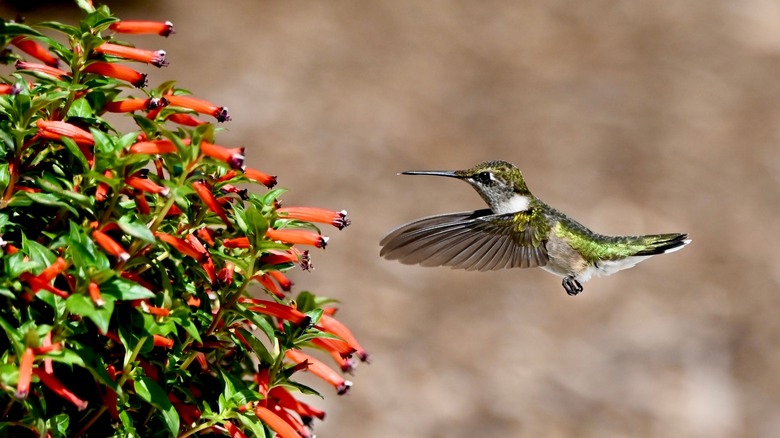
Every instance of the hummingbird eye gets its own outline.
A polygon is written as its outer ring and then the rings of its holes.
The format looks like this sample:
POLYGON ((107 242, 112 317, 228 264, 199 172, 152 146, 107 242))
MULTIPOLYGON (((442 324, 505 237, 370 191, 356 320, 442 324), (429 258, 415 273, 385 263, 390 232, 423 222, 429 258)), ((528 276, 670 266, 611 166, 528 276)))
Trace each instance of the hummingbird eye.
POLYGON ((479 173, 475 175, 475 179, 479 182, 485 184, 489 184, 492 179, 490 172, 485 171, 483 172, 479 172, 479 173))

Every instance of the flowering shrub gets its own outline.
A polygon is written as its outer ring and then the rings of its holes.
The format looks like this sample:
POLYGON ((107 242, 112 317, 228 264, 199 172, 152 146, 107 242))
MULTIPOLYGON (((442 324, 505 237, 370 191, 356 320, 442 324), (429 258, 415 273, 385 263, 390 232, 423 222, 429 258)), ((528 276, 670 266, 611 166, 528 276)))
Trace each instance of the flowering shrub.
POLYGON ((295 397, 317 392, 293 379, 306 370, 332 385, 340 395, 349 389, 350 381, 305 351, 316 348, 330 354, 341 371, 350 372, 355 364, 352 354, 366 361, 367 354, 344 325, 334 318, 333 301, 303 291, 293 300, 286 296, 292 284, 283 273, 297 266, 310 270, 309 249, 324 248, 327 240, 312 223, 330 224, 340 229, 350 224, 345 213, 306 207, 280 207, 281 189, 249 191, 262 185, 272 189, 276 177, 244 166, 244 149, 215 145, 215 125, 202 119, 231 120, 227 109, 191 96, 170 81, 144 92, 147 77, 126 64, 135 61, 161 67, 167 64, 165 52, 136 48, 116 38, 129 34, 171 34, 171 23, 122 21, 82 0, 86 16, 77 27, 49 21, 34 27, 12 22, 0 22, 0 39, 6 64, 13 63, 18 71, 0 79, 0 293, 0 429, 5 436, 184 436, 202 435, 309 437, 309 423, 325 414, 295 397), (122 134, 108 122, 115 112, 131 116, 139 130, 122 134), (263 287, 259 293, 249 293, 252 282, 263 287))

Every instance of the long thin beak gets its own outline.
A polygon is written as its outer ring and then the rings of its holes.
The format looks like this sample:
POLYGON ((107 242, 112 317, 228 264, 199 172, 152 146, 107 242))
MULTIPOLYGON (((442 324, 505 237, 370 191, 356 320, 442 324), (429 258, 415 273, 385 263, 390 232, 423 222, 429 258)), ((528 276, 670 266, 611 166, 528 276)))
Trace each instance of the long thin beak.
POLYGON ((407 175, 419 175, 438 176, 449 177, 461 179, 463 178, 462 176, 453 171, 405 171, 400 174, 407 175))

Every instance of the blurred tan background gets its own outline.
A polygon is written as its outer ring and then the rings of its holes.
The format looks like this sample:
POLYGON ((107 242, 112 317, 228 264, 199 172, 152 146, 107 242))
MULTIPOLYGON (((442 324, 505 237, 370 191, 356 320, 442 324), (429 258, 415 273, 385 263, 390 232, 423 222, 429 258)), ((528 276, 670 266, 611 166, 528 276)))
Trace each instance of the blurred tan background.
MULTIPOLYGON (((330 247, 314 254, 315 272, 293 274, 298 287, 344 300, 340 315, 373 354, 372 365, 358 367, 351 394, 340 398, 321 385, 328 398, 312 402, 328 411, 328 418, 314 428, 319 437, 691 437, 780 436, 780 226, 780 3, 772 0, 631 2, 625 1, 259 1, 199 2, 169 1, 106 2, 124 19, 172 20, 178 33, 167 39, 148 36, 127 38, 142 47, 168 50, 170 68, 149 70, 151 86, 174 78, 198 96, 229 107, 234 120, 225 124, 220 144, 246 146, 250 165, 279 176, 280 185, 289 188, 285 204, 347 209, 354 224, 342 232, 329 228, 330 247), (453 180, 395 175, 406 169, 461 169, 487 159, 504 159, 520 166, 534 194, 599 232, 610 234, 689 232, 694 243, 679 253, 656 258, 615 276, 592 280, 579 297, 567 297, 558 279, 540 270, 477 273, 405 266, 378 258, 378 240, 391 228, 424 215, 482 208, 482 202, 467 185, 453 180)), ((30 21, 78 17, 69 1, 39 6, 25 13, 30 21)), ((1 10, 7 19, 15 14, 7 3, 1 10)))

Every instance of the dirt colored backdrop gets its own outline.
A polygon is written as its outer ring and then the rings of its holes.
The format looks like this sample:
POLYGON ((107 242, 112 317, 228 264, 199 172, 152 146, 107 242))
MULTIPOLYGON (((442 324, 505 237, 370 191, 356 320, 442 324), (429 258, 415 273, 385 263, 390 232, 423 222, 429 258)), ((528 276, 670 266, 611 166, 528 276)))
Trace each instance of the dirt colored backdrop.
MULTIPOLYGON (((174 78, 197 95, 229 107, 233 118, 219 143, 246 146, 250 165, 279 176, 280 185, 290 189, 285 205, 309 205, 348 210, 354 225, 344 231, 326 230, 332 238, 326 251, 314 253, 315 272, 294 274, 298 289, 309 289, 344 300, 341 315, 373 354, 374 363, 358 368, 352 393, 340 398, 334 394, 313 403, 328 410, 328 418, 314 429, 320 437, 691 437, 780 436, 780 222, 780 6, 772 0, 631 2, 625 1, 249 1, 107 1, 122 18, 172 20, 178 32, 170 38, 134 37, 138 46, 169 51, 170 68, 149 70, 152 85, 174 78), (589 282, 580 296, 567 297, 557 278, 539 270, 478 273, 404 266, 378 258, 378 241, 390 228, 423 215, 480 208, 483 202, 467 185, 453 180, 395 175, 405 169, 461 169, 486 159, 504 159, 520 166, 534 194, 598 231, 610 234, 689 232, 694 242, 681 252, 659 257, 618 275, 589 282)), ((65 0, 24 12, 31 19, 75 19, 79 13, 65 0)), ((16 14, 7 2, 0 10, 7 19, 16 14)))

